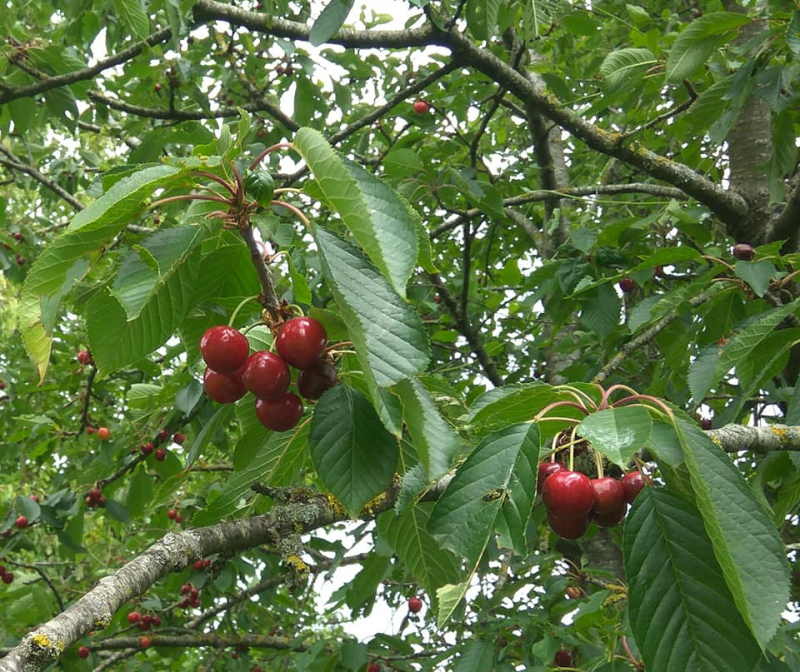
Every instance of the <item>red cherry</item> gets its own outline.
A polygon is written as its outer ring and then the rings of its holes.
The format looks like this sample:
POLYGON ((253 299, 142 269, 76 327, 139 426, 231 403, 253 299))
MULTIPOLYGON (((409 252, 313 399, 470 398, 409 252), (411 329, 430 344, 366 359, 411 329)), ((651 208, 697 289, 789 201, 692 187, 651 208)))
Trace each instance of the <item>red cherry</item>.
POLYGON ((11 572, 5 572, 2 576, 2 581, 7 584, 11 584, 14 580, 14 574, 11 572))
POLYGON ((322 393, 336 385, 337 379, 336 371, 333 365, 329 362, 325 360, 318 360, 312 368, 300 372, 297 381, 298 390, 304 398, 314 400, 319 399, 322 393))
POLYGON ((616 479, 609 477, 602 477, 604 478, 593 479, 592 484, 595 494, 595 503, 593 509, 594 513, 605 514, 619 509, 620 505, 624 503, 625 494, 621 483, 616 479))
POLYGON ((157 92, 161 91, 162 87, 161 83, 156 83, 154 86, 154 90, 157 92))
POLYGON ((188 584, 183 584, 180 589, 180 593, 184 595, 186 595, 190 593, 192 588, 192 584, 186 583, 188 584))
POLYGON ((202 570, 204 566, 203 564, 203 560, 199 560, 194 563, 193 564, 192 568, 197 571, 198 571, 202 570))
POLYGON ((622 291, 626 293, 632 292, 636 289, 637 285, 636 281, 632 278, 628 277, 623 277, 619 282, 619 286, 622 291))
POLYGON ((208 568, 211 564, 211 560, 207 558, 206 558, 201 562, 203 562, 203 566, 204 568, 208 568))
POLYGON ((93 360, 91 354, 86 350, 82 350, 77 353, 77 359, 80 364, 85 365, 91 364, 93 360))
POLYGON ((286 431, 296 426, 302 416, 303 410, 302 400, 295 394, 288 392, 277 398, 268 400, 257 399, 255 404, 257 419, 268 429, 279 432, 286 431))
POLYGON ((181 433, 175 433, 172 440, 177 444, 182 445, 185 441, 185 435, 181 433))
POLYGON ((150 647, 151 645, 151 640, 149 637, 145 636, 140 638, 139 643, 140 641, 140 646, 142 649, 146 649, 150 647))
POLYGON ((86 429, 87 434, 91 435, 95 433, 95 428, 91 426, 88 426, 86 429))
POLYGON ((95 501, 99 500, 102 495, 102 491, 98 488, 92 488, 87 494, 87 496, 91 498, 94 502, 95 501))
POLYGON ((563 517, 558 516, 551 511, 548 511, 547 516, 548 523, 552 530, 559 536, 566 539, 576 539, 582 536, 588 528, 589 524, 589 520, 588 516, 563 517))
POLYGON ((211 399, 219 403, 232 403, 243 397, 247 391, 242 381, 240 370, 230 374, 225 374, 219 373, 207 367, 204 374, 204 384, 206 392, 211 399))
POLYGON ((273 353, 261 350, 251 355, 245 362, 242 368, 242 380, 245 387, 259 399, 269 399, 277 397, 285 393, 291 382, 291 375, 288 367, 282 359, 273 353))
POLYGON ((106 427, 99 427, 97 430, 97 435, 100 440, 104 441, 110 439, 110 430, 106 427))
POLYGON ((421 610, 423 605, 422 600, 418 597, 414 596, 409 599, 408 603, 409 611, 416 614, 421 610))
POLYGON ((78 650, 78 656, 83 659, 88 658, 91 652, 89 647, 85 646, 81 646, 78 650))
POLYGON ((175 523, 180 524, 182 523, 183 519, 182 515, 179 513, 178 513, 175 518, 174 521, 175 523))
POLYGON ((195 587, 191 587, 190 592, 190 596, 192 600, 193 600, 199 597, 200 590, 199 589, 195 587))
POLYGON ((143 631, 149 630, 151 625, 151 622, 147 620, 146 621, 144 616, 139 622, 138 625, 139 629, 143 631))
POLYGON ((753 259, 755 255, 755 250, 751 245, 744 243, 737 243, 732 249, 732 253, 735 258, 742 260, 749 261, 753 259))
POLYGON ((166 428, 162 428, 158 433, 157 438, 157 440, 161 442, 165 441, 169 438, 170 434, 170 433, 166 428))
POLYGON ((585 475, 579 472, 562 470, 551 475, 545 480, 542 490, 542 499, 546 508, 555 515, 561 517, 586 517, 593 507, 595 499, 594 489, 591 480, 585 475))
POLYGON ((559 667, 574 667, 574 657, 571 651, 565 649, 561 649, 555 653, 554 660, 554 664, 559 667))
POLYGON ((153 616, 152 622, 153 626, 158 627, 162 626, 162 620, 159 616, 155 615, 157 616, 153 616))
POLYGON ((141 618, 141 614, 139 612, 133 611, 127 615, 127 619, 129 623, 130 624, 134 624, 139 622, 141 618))
POLYGON ((143 444, 140 448, 142 454, 147 455, 151 454, 154 450, 155 446, 153 442, 149 442, 145 444, 143 444))
POLYGON ((172 509, 167 510, 167 517, 172 520, 174 520, 178 514, 176 510, 172 509))
POLYGON ((312 368, 320 358, 325 350, 327 343, 327 332, 320 322, 308 317, 298 317, 290 320, 284 324, 276 339, 276 347, 281 358, 288 364, 298 369, 303 370, 312 368))
POLYGON ((38 503, 39 503, 40 499, 38 495, 34 494, 32 495, 30 495, 30 499, 35 502, 38 503))
POLYGON ((28 525, 28 521, 26 517, 24 516, 20 516, 16 519, 15 523, 16 527, 20 529, 24 529, 28 525))
POLYGON ((414 112, 420 115, 426 114, 428 112, 429 106, 427 102, 423 100, 417 100, 413 105, 414 112))
POLYGON ((12 232, 12 237, 18 242, 23 240, 23 234, 20 232, 12 232))
POLYGON ((700 423, 703 430, 708 430, 712 429, 712 420, 707 418, 703 418, 700 423))
POLYGON ((593 511, 590 519, 600 526, 606 528, 618 525, 624 518, 627 512, 627 503, 623 500, 617 509, 601 514, 593 511))
POLYGON ((95 500, 94 500, 90 497, 87 494, 84 498, 85 504, 86 502, 87 507, 93 507, 95 504, 95 500))
POLYGON ((541 492, 545 480, 551 475, 566 468, 559 462, 543 462, 538 465, 537 491, 541 492))
POLYGON ((367 672, 380 672, 381 668, 379 664, 375 662, 371 662, 368 666, 367 668, 367 672))
POLYGON ((191 600, 191 606, 196 608, 201 606, 201 602, 199 598, 200 597, 196 597, 191 600))
POLYGON ((621 484, 623 488, 625 496, 625 501, 631 504, 645 486, 645 480, 643 474, 639 471, 631 471, 624 475, 621 480, 621 484))
POLYGON ((105 507, 106 501, 105 497, 101 495, 97 502, 96 501, 97 506, 101 507, 105 507))
POLYGON ((26 260, 24 256, 17 254, 15 260, 16 258, 16 263, 21 266, 25 264, 26 260))
POLYGON ((235 659, 239 659, 239 655, 238 653, 234 651, 231 655, 232 658, 235 659))
POLYGON ((654 267, 654 276, 660 278, 664 277, 664 273, 663 266, 658 266, 654 267))
POLYGON ((161 448, 160 448, 155 451, 155 452, 154 456, 157 461, 163 461, 166 459, 167 455, 167 451, 161 448))
POLYGON ((249 344, 246 337, 237 330, 228 326, 214 326, 205 331, 200 341, 200 350, 203 358, 209 368, 218 373, 225 374, 231 374, 242 366, 249 354, 249 344))

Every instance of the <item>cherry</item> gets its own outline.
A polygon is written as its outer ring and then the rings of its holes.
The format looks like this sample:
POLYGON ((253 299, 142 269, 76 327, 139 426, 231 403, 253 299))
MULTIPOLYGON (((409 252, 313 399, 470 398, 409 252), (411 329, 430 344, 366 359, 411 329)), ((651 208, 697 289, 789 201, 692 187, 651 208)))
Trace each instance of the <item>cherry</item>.
POLYGON ((183 584, 180 589, 180 593, 184 595, 190 594, 192 587, 193 586, 189 583, 185 584, 183 584))
POLYGON ((151 645, 151 640, 149 637, 145 636, 140 638, 139 643, 140 641, 140 646, 142 649, 146 649, 150 647, 151 645))
POLYGON ((169 430, 165 429, 167 428, 163 428, 158 432, 157 436, 157 440, 161 442, 165 441, 169 438, 170 434, 169 430))
POLYGON ((176 432, 173 436, 173 442, 177 444, 182 445, 185 441, 186 438, 184 434, 176 432))
POLYGON ((569 599, 579 599, 581 596, 581 590, 576 586, 568 586, 566 590, 566 597, 569 599))
POLYGON ((712 429, 712 420, 708 418, 703 418, 700 423, 703 430, 708 430, 712 429))
POLYGON ((14 574, 11 572, 5 572, 2 576, 2 581, 6 584, 11 584, 14 580, 14 574))
POLYGON ((664 273, 663 266, 659 265, 654 267, 654 276, 658 278, 662 278, 664 277, 664 273))
POLYGON ((87 426, 86 429, 87 434, 91 435, 95 433, 95 428, 91 426, 87 426))
POLYGON ((242 366, 249 354, 249 344, 246 337, 237 330, 228 326, 214 326, 205 331, 200 341, 200 350, 203 358, 209 368, 218 373, 231 374, 242 366))
POLYGON ((380 672, 381 668, 379 664, 375 662, 371 662, 368 666, 367 668, 367 672, 380 672))
POLYGON ((97 430, 97 435, 100 440, 104 441, 110 439, 110 430, 106 427, 99 427, 97 430))
POLYGON ((276 347, 281 358, 288 364, 298 369, 303 370, 312 368, 320 358, 325 350, 327 343, 327 336, 326 331, 322 324, 310 317, 298 317, 290 320, 284 324, 276 339, 276 347))
POLYGON ((24 256, 17 254, 15 260, 16 258, 16 263, 21 266, 25 264, 26 260, 24 256))
POLYGON ((211 399, 219 403, 232 403, 243 397, 247 391, 242 381, 241 374, 238 370, 230 375, 217 372, 209 368, 206 368, 203 380, 206 392, 211 399))
POLYGON ((140 448, 142 454, 146 456, 150 454, 154 451, 155 447, 154 442, 150 442, 143 444, 140 448))
POLYGON ((429 106, 427 102, 423 100, 416 100, 413 105, 414 112, 420 115, 426 114, 428 112, 429 106))
POLYGON ((591 519, 598 525, 605 528, 616 526, 623 520, 627 512, 627 503, 623 500, 617 509, 604 513, 598 513, 594 510, 591 515, 591 519))
POLYGON ((17 528, 22 529, 26 528, 28 524, 28 521, 26 517, 21 515, 16 519, 15 524, 17 528))
POLYGON ((154 86, 154 90, 157 92, 161 91, 162 87, 162 84, 160 83, 156 83, 154 86))
POLYGON ((621 482, 625 496, 625 501, 631 504, 645 486, 645 480, 643 475, 639 470, 629 472, 622 477, 621 482))
POLYGON ((234 659, 239 659, 239 653, 235 651, 231 654, 231 657, 234 659))
POLYGON ((208 568, 211 564, 211 560, 207 558, 206 558, 201 562, 203 562, 203 566, 204 568, 208 568))
POLYGON ((158 627, 162 626, 162 619, 161 619, 159 615, 153 616, 152 621, 153 626, 158 627))
POLYGON ((83 365, 87 365, 92 363, 93 359, 90 353, 86 350, 80 350, 77 354, 76 358, 79 363, 83 365))
POLYGON ((561 649, 555 653, 554 660, 554 664, 559 667, 574 667, 574 657, 571 651, 565 649, 561 649))
POLYGON ((268 400, 257 399, 255 405, 257 418, 266 428, 279 432, 286 431, 296 426, 302 416, 303 410, 302 401, 295 394, 288 392, 277 398, 268 400))
POLYGON ((40 502, 40 499, 38 495, 34 494, 32 494, 31 496, 30 494, 30 499, 35 502, 38 503, 40 502))
POLYGON ((271 352, 262 350, 251 355, 245 362, 242 368, 242 380, 245 387, 259 399, 269 399, 277 397, 285 393, 291 382, 291 375, 288 367, 282 359, 271 352))
POLYGON ((167 451, 161 448, 160 448, 155 451, 155 452, 154 456, 157 461, 163 461, 166 459, 167 455, 167 451))
POLYGON ((409 599, 408 603, 409 611, 416 614, 421 610, 423 605, 422 600, 418 597, 414 596, 409 599))
POLYGON ((555 515, 561 517, 586 517, 594 505, 595 495, 591 479, 582 473, 568 470, 561 470, 551 475, 545 480, 542 490, 542 499, 546 508, 555 515))
POLYGON ((174 519, 174 522, 178 524, 181 524, 183 520, 183 518, 181 514, 179 512, 174 519))
POLYGON ((178 513, 177 511, 173 509, 169 509, 167 512, 167 517, 172 520, 173 520, 177 517, 178 513))
POLYGON ((551 511, 548 511, 547 516, 548 523, 552 530, 559 536, 566 539, 576 539, 582 536, 588 528, 589 524, 589 519, 587 515, 570 517, 568 516, 562 517, 555 514, 551 511))
POLYGON ((300 372, 297 381, 298 390, 303 397, 307 399, 314 400, 319 399, 322 393, 336 385, 337 380, 336 371, 333 365, 329 362, 325 360, 318 360, 312 368, 300 372))
POLYGON ((14 232, 13 231, 12 236, 15 240, 19 242, 23 240, 23 234, 20 232, 14 232))
POLYGON ((604 478, 593 479, 592 484, 595 494, 595 503, 593 509, 594 513, 605 514, 617 510, 624 502, 625 494, 621 483, 616 479, 609 477, 602 477, 604 478))
POLYGON ((555 462, 543 462, 538 465, 537 491, 540 492, 545 481, 549 476, 557 472, 565 469, 561 463, 555 462))
POLYGON ((141 618, 141 614, 139 612, 133 611, 127 615, 127 619, 129 623, 130 624, 134 624, 139 622, 141 618))
POLYGON ((194 571, 201 571, 204 567, 203 561, 202 559, 195 562, 192 567, 194 571))
POLYGON ((97 503, 96 501, 97 506, 102 508, 105 507, 106 501, 105 497, 101 495, 97 501, 97 503))
POLYGON ((735 258, 742 260, 749 261, 753 259, 755 255, 755 250, 751 245, 744 243, 739 243, 734 245, 732 249, 732 253, 735 258))
POLYGON ((92 488, 87 494, 87 496, 91 498, 94 502, 95 501, 99 500, 102 495, 102 491, 98 488, 92 488))
POLYGON ((619 286, 622 291, 626 293, 630 293, 636 289, 637 285, 636 281, 632 278, 626 276, 622 278, 619 282, 619 286))
POLYGON ((89 647, 85 646, 81 646, 78 650, 78 656, 83 659, 88 658, 91 652, 89 647))

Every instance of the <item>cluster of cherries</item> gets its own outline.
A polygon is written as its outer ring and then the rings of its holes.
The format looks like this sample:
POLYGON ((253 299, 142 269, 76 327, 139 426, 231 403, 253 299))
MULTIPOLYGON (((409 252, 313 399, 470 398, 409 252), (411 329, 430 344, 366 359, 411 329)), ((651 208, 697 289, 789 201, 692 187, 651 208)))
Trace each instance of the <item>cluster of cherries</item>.
POLYGON ((583 535, 592 521, 602 527, 611 527, 620 523, 626 515, 627 507, 645 486, 644 475, 639 470, 626 473, 620 480, 610 477, 592 479, 580 472, 569 470, 558 462, 544 462, 539 464, 538 471, 539 490, 547 512, 547 520, 552 530, 562 538, 577 539, 583 535))
POLYGON ((296 426, 303 413, 303 401, 295 394, 288 391, 291 381, 290 366, 300 371, 297 380, 297 389, 305 399, 317 400, 323 392, 336 384, 336 372, 329 360, 323 358, 327 345, 327 334, 322 324, 310 317, 295 317, 283 324, 275 339, 275 344, 278 354, 263 350, 250 354, 248 341, 242 333, 230 326, 216 326, 206 330, 200 341, 200 350, 207 367, 204 374, 204 386, 211 399, 220 403, 232 403, 240 399, 249 391, 256 397, 256 414, 261 424, 273 431, 286 431, 296 426))
POLYGON ((100 507, 104 507, 107 502, 100 489, 96 487, 89 490, 89 491, 84 498, 85 503, 88 508, 100 507))
MULTIPOLYGON (((178 605, 179 608, 184 609, 200 607, 201 604, 199 595, 201 591, 190 583, 186 583, 181 586, 180 593, 185 596, 178 605)), ((206 561, 197 561, 203 563, 206 561)), ((204 568, 207 565, 203 565, 204 568)))
POLYGON ((127 616, 128 623, 132 625, 138 624, 139 629, 143 631, 149 630, 153 627, 157 627, 161 626, 162 622, 161 618, 158 616, 144 615, 132 610, 127 616))
POLYGON ((14 574, 6 569, 3 565, 0 565, 0 579, 3 583, 7 584, 11 584, 14 580, 14 574))
MULTIPOLYGON (((165 427, 158 432, 155 442, 150 441, 141 445, 138 450, 146 457, 153 453, 156 461, 164 461, 167 456, 167 451, 163 448, 156 446, 170 438, 170 432, 165 427)), ((177 444, 182 445, 186 438, 184 434, 180 433, 175 433, 172 437, 172 441, 177 444)), ((134 448, 129 452, 134 453, 138 451, 134 448)))

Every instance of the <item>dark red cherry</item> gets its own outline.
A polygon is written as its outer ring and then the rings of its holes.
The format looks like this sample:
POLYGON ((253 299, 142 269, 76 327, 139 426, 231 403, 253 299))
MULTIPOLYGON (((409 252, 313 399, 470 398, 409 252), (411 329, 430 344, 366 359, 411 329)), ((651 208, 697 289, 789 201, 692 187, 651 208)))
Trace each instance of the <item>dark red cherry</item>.
POLYGON ((408 602, 409 610, 412 613, 418 613, 422 608, 423 604, 422 600, 418 597, 415 596, 410 598, 408 602))
POLYGON ((555 666, 562 667, 574 667, 574 657, 571 651, 565 649, 561 649, 556 652, 553 661, 555 666))
POLYGON ((218 373, 229 374, 240 368, 249 355, 249 344, 245 336, 235 329, 228 326, 214 326, 205 331, 200 341, 200 350, 204 360, 210 369, 218 373))
POLYGON ((605 514, 619 509, 620 505, 625 503, 625 494, 621 483, 616 479, 609 477, 602 477, 604 478, 593 479, 592 484, 595 494, 595 502, 593 511, 599 514, 605 514))
POLYGON ((302 402, 297 395, 288 392, 276 398, 267 400, 256 399, 255 407, 257 416, 262 425, 271 430, 279 432, 286 431, 296 426, 302 416, 303 410, 302 402))
POLYGON ((276 347, 281 358, 288 364, 298 369, 303 370, 312 368, 324 353, 327 343, 327 336, 325 328, 317 321, 308 317, 298 317, 290 320, 284 324, 276 339, 276 347))
POLYGON ((545 480, 542 490, 542 499, 545 506, 548 510, 557 516, 570 518, 577 517, 587 517, 594 505, 595 495, 591 480, 588 476, 576 471, 562 470, 551 475, 545 480))
POLYGON ((751 245, 744 243, 737 243, 732 249, 732 253, 735 258, 742 260, 749 261, 753 259, 755 255, 755 250, 751 245))
POLYGON ((259 399, 268 399, 278 397, 286 392, 291 382, 291 375, 285 362, 279 356, 267 351, 258 351, 249 357, 242 368, 242 380, 245 387, 259 399))
POLYGON ((618 525, 624 518, 627 512, 627 503, 624 500, 616 509, 603 514, 593 511, 590 519, 600 526, 606 528, 618 525))
POLYGON ((626 293, 632 292, 636 289, 637 285, 636 281, 632 278, 626 276, 622 278, 619 282, 619 286, 622 291, 626 293))
POLYGON ((589 516, 562 517, 555 515, 552 511, 548 511, 547 516, 547 521, 552 530, 559 536, 566 539, 576 539, 581 537, 587 531, 589 524, 589 516))
POLYGON ((621 484, 623 488, 625 496, 625 501, 631 504, 645 486, 645 479, 643 475, 640 471, 631 471, 624 475, 621 480, 621 484))
POLYGON ((561 463, 557 462, 543 462, 538 465, 537 492, 541 492, 545 480, 551 475, 557 472, 565 469, 561 463))
POLYGON ((300 372, 297 381, 297 386, 300 393, 304 398, 314 400, 319 399, 322 393, 336 385, 337 379, 335 367, 329 362, 325 360, 318 360, 312 368, 300 372))
POLYGON ((206 391, 211 399, 220 403, 232 403, 243 397, 247 391, 242 381, 241 372, 237 371, 230 375, 219 373, 206 367, 203 380, 206 391))
POLYGON ((78 650, 78 656, 83 659, 88 658, 91 652, 89 647, 85 646, 81 646, 78 650))

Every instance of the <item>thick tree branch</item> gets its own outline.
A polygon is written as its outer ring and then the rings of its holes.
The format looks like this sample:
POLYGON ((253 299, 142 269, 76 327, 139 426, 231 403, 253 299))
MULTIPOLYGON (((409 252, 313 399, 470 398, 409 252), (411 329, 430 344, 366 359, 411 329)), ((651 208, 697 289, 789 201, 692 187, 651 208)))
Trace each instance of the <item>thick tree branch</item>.
POLYGON ((779 240, 786 239, 794 243, 788 246, 788 251, 792 252, 796 250, 796 242, 797 238, 800 233, 800 174, 793 181, 793 187, 792 192, 783 209, 780 213, 772 222, 767 235, 767 242, 771 242, 779 240))
POLYGON ((761 454, 765 454, 775 451, 800 451, 800 426, 789 426, 776 424, 768 426, 750 427, 737 424, 729 424, 721 428, 706 431, 724 451, 730 453, 735 453, 747 450, 761 454))
MULTIPOLYGON (((152 646, 174 648, 202 647, 225 648, 234 648, 238 646, 245 646, 249 648, 266 648, 280 650, 306 651, 308 647, 284 637, 248 634, 234 637, 228 637, 210 633, 183 635, 171 635, 153 634, 147 633, 152 646)), ((95 650, 140 649, 140 637, 120 637, 100 641, 93 644, 91 648, 95 650)))
POLYGON ((78 211, 83 209, 84 205, 72 195, 53 181, 45 176, 34 166, 25 164, 21 161, 10 151, 0 145, 0 152, 8 158, 6 159, 0 159, 0 165, 3 165, 12 170, 16 170, 27 174, 41 184, 52 191, 78 211))

